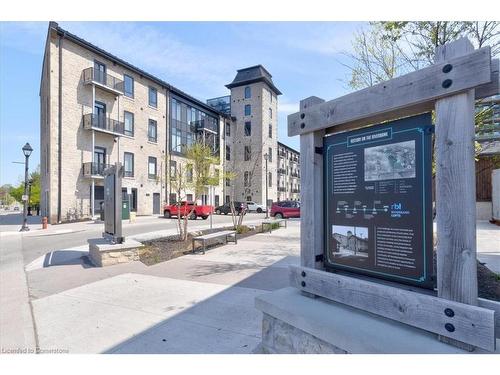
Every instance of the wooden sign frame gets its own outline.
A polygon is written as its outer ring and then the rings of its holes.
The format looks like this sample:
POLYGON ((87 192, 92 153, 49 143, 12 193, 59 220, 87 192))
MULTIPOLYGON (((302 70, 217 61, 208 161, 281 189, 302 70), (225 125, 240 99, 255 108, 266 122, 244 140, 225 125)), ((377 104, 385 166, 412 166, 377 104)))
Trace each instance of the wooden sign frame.
POLYGON ((499 94, 499 60, 492 60, 489 46, 475 51, 467 37, 436 48, 435 64, 428 67, 328 102, 313 96, 300 101, 300 112, 288 116, 288 136, 300 135, 301 169, 301 267, 290 267, 290 283, 312 297, 316 295, 435 333, 440 340, 470 351, 477 347, 490 351, 495 351, 496 337, 500 337, 500 302, 478 298, 477 289, 474 140, 474 100, 499 94), (325 135, 426 112, 434 109, 436 116, 436 192, 437 248, 437 297, 392 285, 326 272, 323 266, 324 239, 323 202, 316 197, 323 197, 323 139, 325 135))

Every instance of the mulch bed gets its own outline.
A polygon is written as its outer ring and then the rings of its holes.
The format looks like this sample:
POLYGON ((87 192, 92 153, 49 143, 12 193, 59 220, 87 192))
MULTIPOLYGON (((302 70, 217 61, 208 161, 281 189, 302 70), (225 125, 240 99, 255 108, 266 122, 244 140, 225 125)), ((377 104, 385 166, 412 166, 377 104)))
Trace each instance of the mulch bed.
MULTIPOLYGON (((198 236, 226 230, 233 230, 235 229, 231 226, 222 228, 201 230, 195 232, 189 233, 186 241, 179 241, 178 235, 174 235, 149 241, 142 242, 145 246, 141 249, 139 257, 141 262, 148 266, 173 259, 185 255, 192 253, 192 238, 198 236)), ((242 225, 237 235, 238 239, 242 239, 256 234, 261 233, 261 226, 250 227, 242 225)), ((222 239, 214 239, 212 244, 207 245, 207 250, 223 245, 226 242, 222 239)))

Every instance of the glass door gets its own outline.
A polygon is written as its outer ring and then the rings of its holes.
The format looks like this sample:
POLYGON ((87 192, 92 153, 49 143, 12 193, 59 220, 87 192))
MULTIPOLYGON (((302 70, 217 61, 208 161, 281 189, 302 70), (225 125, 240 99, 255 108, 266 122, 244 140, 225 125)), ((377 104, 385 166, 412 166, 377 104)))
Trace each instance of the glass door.
POLYGON ((94 159, 93 174, 98 175, 103 175, 103 172, 105 168, 106 162, 106 149, 102 147, 98 147, 96 146, 94 150, 94 159))
POLYGON ((94 105, 94 122, 93 126, 100 127, 98 128, 105 129, 106 127, 106 104, 101 102, 96 101, 94 105))
POLYGON ((106 66, 103 64, 95 60, 94 65, 94 80, 104 85, 106 85, 106 66))

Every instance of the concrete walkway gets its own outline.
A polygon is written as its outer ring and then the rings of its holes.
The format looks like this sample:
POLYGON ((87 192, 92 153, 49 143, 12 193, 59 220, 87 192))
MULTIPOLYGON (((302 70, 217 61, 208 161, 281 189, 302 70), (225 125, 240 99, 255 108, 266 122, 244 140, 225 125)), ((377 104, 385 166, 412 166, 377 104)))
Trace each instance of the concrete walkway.
POLYGON ((76 264, 36 268, 28 272, 32 295, 39 298, 32 301, 37 328, 39 345, 42 350, 57 351, 68 351, 72 353, 251 353, 260 341, 261 333, 261 315, 254 307, 255 296, 268 290, 280 289, 288 284, 288 265, 299 263, 299 221, 289 223, 288 228, 239 240, 237 245, 231 244, 210 250, 205 254, 188 255, 149 267, 139 262, 99 268, 76 264))

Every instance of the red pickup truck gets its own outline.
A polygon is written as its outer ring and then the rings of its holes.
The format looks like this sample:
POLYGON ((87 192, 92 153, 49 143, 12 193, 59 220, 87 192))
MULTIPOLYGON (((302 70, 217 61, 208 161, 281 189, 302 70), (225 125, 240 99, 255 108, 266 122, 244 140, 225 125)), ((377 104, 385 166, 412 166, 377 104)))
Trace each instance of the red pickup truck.
POLYGON ((163 208, 165 218, 170 218, 174 216, 179 216, 183 217, 189 214, 191 215, 187 219, 194 220, 200 217, 204 220, 206 220, 210 214, 214 212, 214 207, 210 205, 197 205, 197 203, 184 201, 179 204, 167 205, 169 204, 164 205, 164 210, 163 208))

